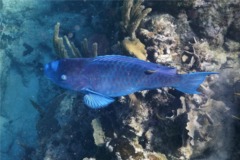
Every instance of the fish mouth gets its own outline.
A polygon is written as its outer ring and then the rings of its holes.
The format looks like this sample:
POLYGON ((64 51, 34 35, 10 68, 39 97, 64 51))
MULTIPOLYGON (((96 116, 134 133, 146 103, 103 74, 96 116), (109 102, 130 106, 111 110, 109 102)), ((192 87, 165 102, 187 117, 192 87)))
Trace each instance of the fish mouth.
POLYGON ((49 79, 51 79, 51 68, 49 63, 47 64, 45 64, 44 67, 44 71, 43 71, 45 76, 49 79))
POLYGON ((49 64, 50 63, 44 65, 44 70, 45 72, 48 68, 49 70, 49 64))

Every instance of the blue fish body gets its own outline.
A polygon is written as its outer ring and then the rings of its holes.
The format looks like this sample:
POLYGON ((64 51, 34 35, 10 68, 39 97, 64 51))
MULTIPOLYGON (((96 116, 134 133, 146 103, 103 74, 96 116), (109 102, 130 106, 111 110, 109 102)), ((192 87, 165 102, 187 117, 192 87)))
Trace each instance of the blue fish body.
POLYGON ((46 76, 58 85, 64 88, 84 93, 84 103, 91 108, 99 108, 104 107, 113 102, 115 97, 127 95, 137 91, 154 89, 164 87, 173 87, 185 93, 196 94, 199 86, 204 80, 207 75, 211 74, 215 74, 215 72, 199 72, 181 75, 176 73, 176 69, 140 60, 135 58, 117 55, 109 55, 105 56, 99 56, 95 58, 78 58, 64 59, 46 64, 44 70, 46 76))

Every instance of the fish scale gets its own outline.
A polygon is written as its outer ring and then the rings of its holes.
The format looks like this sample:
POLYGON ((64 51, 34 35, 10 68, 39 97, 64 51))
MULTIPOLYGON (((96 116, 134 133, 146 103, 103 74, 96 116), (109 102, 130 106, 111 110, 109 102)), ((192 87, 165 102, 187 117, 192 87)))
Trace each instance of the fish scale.
POLYGON ((65 59, 57 61, 54 61, 45 65, 44 70, 46 76, 56 84, 64 88, 80 92, 84 94, 84 103, 91 108, 99 108, 104 107, 115 101, 115 97, 127 95, 139 91, 147 89, 149 90, 164 87, 173 87, 185 93, 198 94, 197 89, 204 80, 207 75, 216 74, 216 72, 199 72, 181 75, 176 73, 176 69, 140 60, 139 59, 125 56, 115 55, 108 55, 106 56, 99 56, 95 58, 79 58, 65 59))
MULTIPOLYGON (((109 82, 108 84, 114 84, 112 83, 116 84, 110 88, 108 88, 112 91, 110 96, 118 96, 124 94, 119 90, 123 90, 125 93, 128 89, 131 93, 132 90, 130 89, 134 87, 137 89, 140 87, 135 85, 138 83, 136 83, 138 79, 143 79, 143 77, 140 77, 136 65, 132 64, 116 62, 115 64, 110 64, 109 66, 110 70, 112 65, 113 67, 114 72, 109 71, 116 74, 109 74, 108 79, 109 77, 109 82)), ((144 72, 143 70, 142 72, 144 72)), ((109 86, 111 85, 107 85, 109 86)))

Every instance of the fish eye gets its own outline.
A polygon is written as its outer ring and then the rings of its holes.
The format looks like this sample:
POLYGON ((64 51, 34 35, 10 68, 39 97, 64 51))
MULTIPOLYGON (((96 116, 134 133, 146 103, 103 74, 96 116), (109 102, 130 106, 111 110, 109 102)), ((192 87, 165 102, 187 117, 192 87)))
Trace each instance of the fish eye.
POLYGON ((61 74, 61 79, 63 80, 67 80, 67 76, 63 74, 62 76, 61 74))

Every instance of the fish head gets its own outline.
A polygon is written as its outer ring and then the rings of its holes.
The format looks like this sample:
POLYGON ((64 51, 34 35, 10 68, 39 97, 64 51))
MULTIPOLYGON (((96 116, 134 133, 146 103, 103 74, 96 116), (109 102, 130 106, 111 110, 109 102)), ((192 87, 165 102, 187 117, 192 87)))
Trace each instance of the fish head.
POLYGON ((67 79, 68 79, 66 74, 64 74, 61 68, 62 68, 62 64, 61 61, 55 61, 45 64, 44 68, 44 72, 45 76, 51 80, 51 81, 64 88, 67 88, 68 84, 67 79))
POLYGON ((79 91, 84 85, 85 81, 81 79, 81 77, 75 72, 77 72, 74 62, 64 59, 64 60, 55 61, 45 64, 44 69, 44 73, 46 77, 59 86, 67 89, 79 91))

